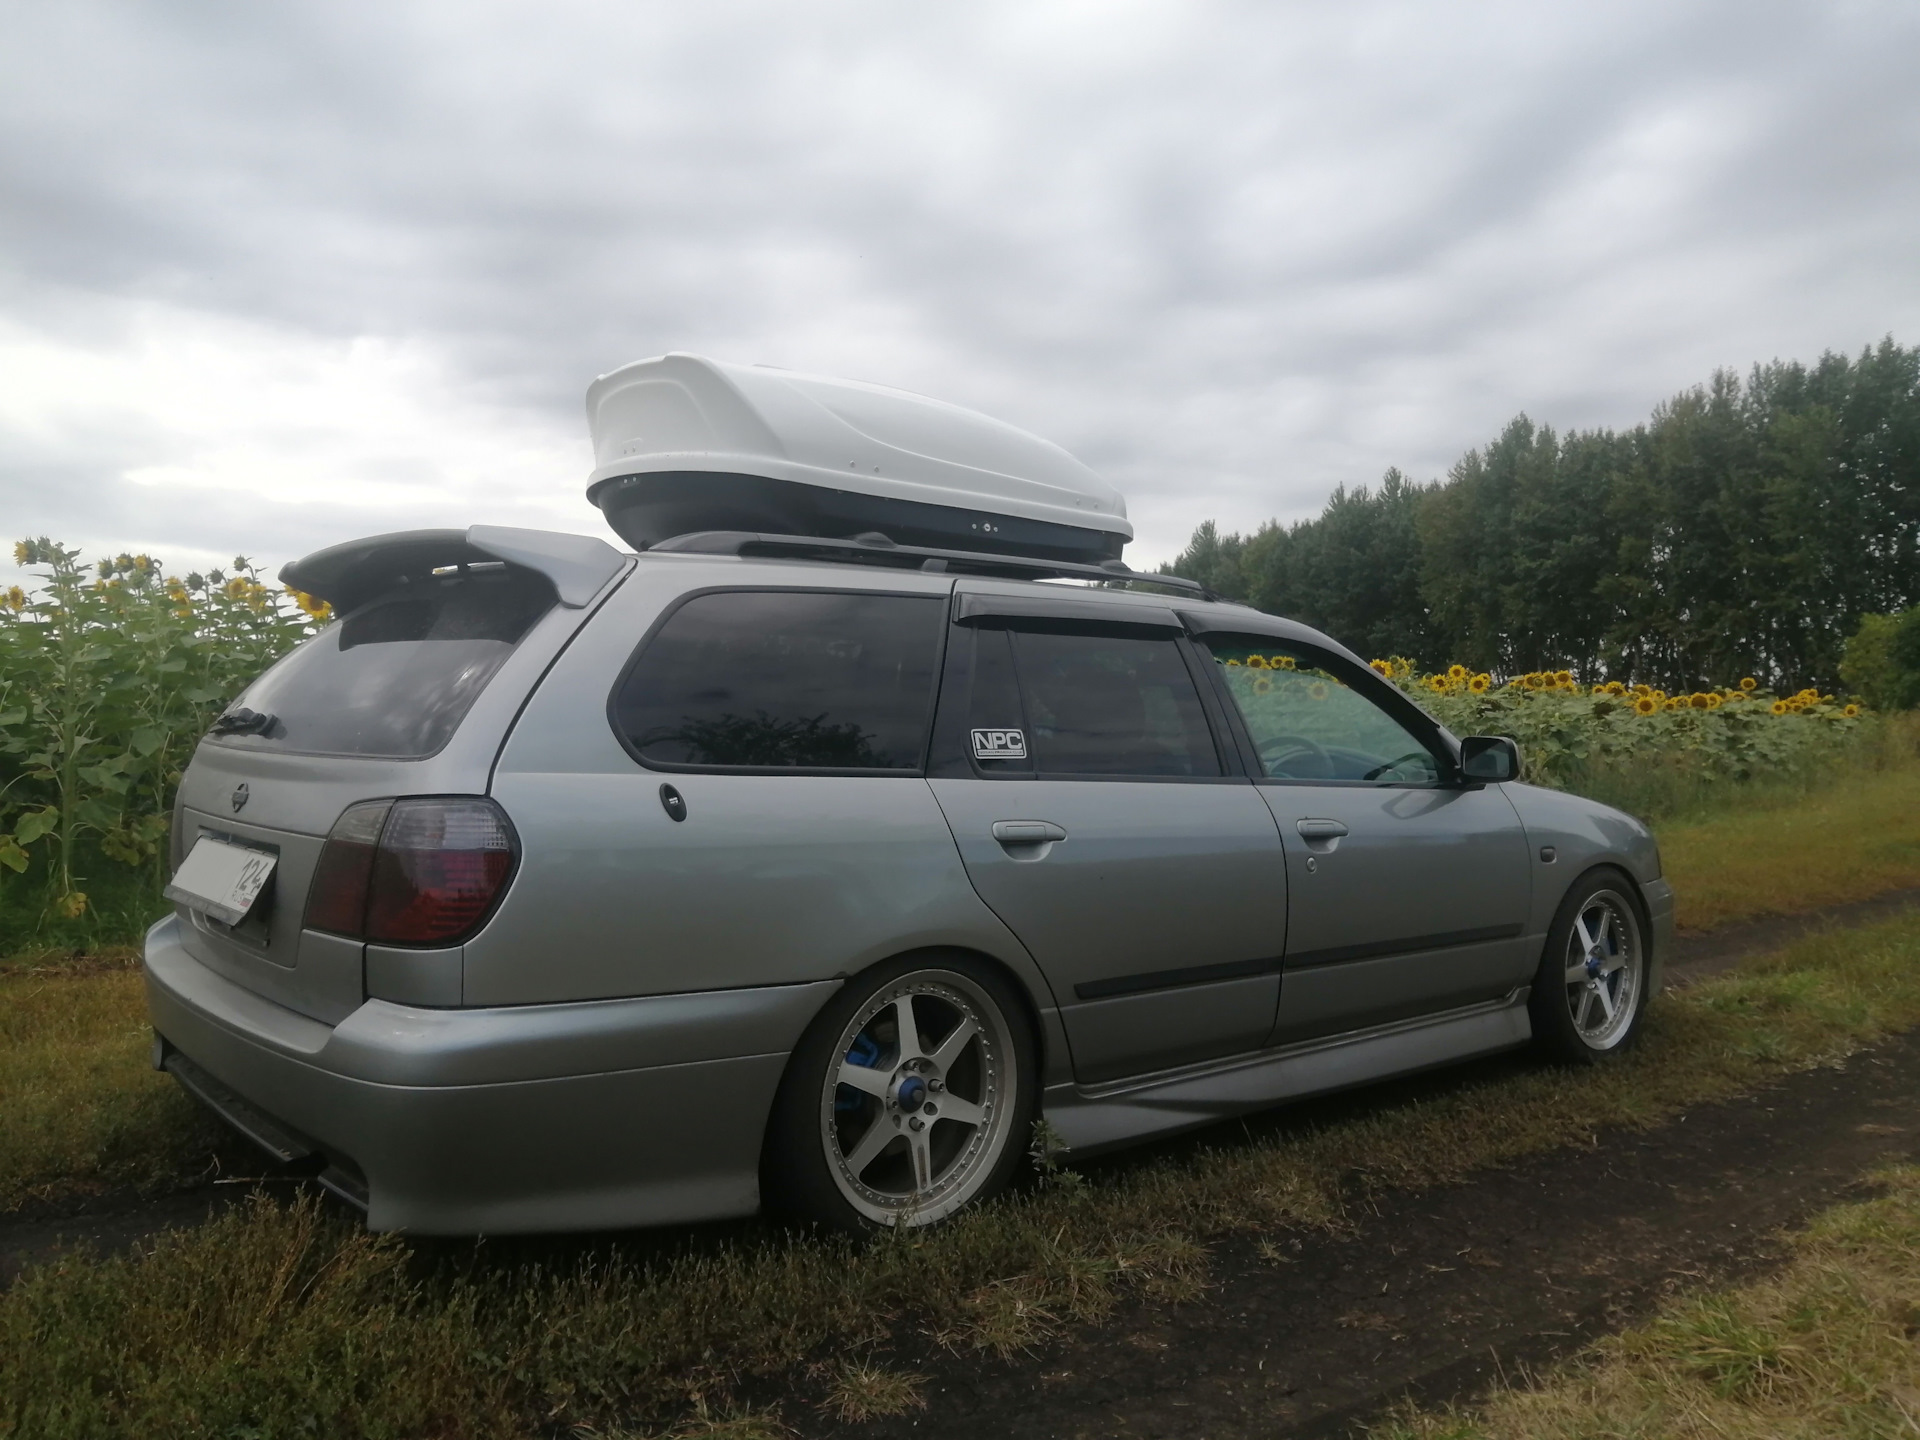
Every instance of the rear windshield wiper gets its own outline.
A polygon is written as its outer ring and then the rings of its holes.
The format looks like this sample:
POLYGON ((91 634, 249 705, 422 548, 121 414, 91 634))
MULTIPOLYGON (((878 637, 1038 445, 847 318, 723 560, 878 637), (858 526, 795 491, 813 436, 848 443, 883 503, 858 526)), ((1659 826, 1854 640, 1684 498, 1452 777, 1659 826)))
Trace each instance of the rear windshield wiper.
POLYGON ((243 706, 226 711, 215 720, 211 728, 211 734, 218 736, 255 734, 269 737, 277 718, 270 713, 254 711, 243 706))

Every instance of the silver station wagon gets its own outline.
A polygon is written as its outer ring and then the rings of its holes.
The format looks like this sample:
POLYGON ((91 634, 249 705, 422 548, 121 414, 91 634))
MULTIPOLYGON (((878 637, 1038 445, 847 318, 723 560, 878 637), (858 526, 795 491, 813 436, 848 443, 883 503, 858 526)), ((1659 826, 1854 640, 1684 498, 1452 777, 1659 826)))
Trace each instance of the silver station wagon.
POLYGON ((1334 639, 1119 561, 1130 532, 1121 498, 1060 448, 975 413, 884 388, 674 355, 616 370, 589 390, 593 503, 637 554, 582 536, 484 526, 381 536, 323 549, 282 572, 340 617, 269 670, 219 720, 184 775, 174 827, 176 907, 145 943, 156 1064, 274 1155, 309 1160, 376 1228, 456 1234, 620 1227, 744 1215, 766 1204, 845 1227, 933 1222, 1009 1183, 1041 1123, 1075 1157, 1300 1097, 1535 1042, 1561 1061, 1590 1063, 1628 1044, 1658 980, 1673 904, 1647 829, 1602 805, 1521 783, 1511 740, 1453 736, 1334 639))

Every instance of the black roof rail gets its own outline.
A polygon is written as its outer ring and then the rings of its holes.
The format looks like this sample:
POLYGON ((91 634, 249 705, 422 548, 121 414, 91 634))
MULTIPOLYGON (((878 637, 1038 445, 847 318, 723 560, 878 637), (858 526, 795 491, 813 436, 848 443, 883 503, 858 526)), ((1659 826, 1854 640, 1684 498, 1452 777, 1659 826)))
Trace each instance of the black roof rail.
POLYGON ((1183 592, 1209 602, 1222 598, 1198 582, 1184 577, 1135 571, 1117 559, 1091 564, 978 552, 900 545, 878 532, 868 532, 849 539, 717 530, 682 534, 649 546, 651 552, 726 555, 780 556, 1027 579, 1058 578, 1089 579, 1111 584, 1148 584, 1183 592))

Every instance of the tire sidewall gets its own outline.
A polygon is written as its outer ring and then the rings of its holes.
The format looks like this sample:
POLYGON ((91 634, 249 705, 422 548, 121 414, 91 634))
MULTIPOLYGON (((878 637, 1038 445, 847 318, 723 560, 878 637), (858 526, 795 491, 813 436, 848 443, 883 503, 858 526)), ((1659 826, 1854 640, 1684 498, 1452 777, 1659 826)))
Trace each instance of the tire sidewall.
POLYGON ((876 993, 905 976, 921 972, 948 972, 983 990, 999 1010, 1007 1029, 1007 1067, 1012 1113, 1003 1147, 977 1191, 957 1208, 961 1211, 1007 1188, 1027 1151, 1027 1140, 1038 1105, 1038 1043, 1027 1006, 1015 987, 996 966, 960 952, 919 952, 882 963, 849 980, 814 1018, 792 1053, 774 1100, 763 1145, 761 1185, 764 1204, 775 1211, 855 1233, 871 1233, 888 1228, 851 1204, 834 1179, 820 1136, 820 1104, 829 1065, 838 1066, 837 1041, 856 1013, 876 993))
POLYGON ((1565 893, 1550 927, 1529 998, 1530 1017, 1536 1046, 1550 1058, 1565 1064, 1590 1066, 1602 1064, 1636 1046, 1651 993, 1649 983, 1652 973, 1649 920, 1637 884, 1623 871, 1611 865, 1594 867, 1580 875, 1565 893), (1607 890, 1622 896, 1633 913, 1640 953, 1640 982, 1634 998, 1634 1013, 1625 1034, 1607 1049, 1594 1049, 1579 1036, 1566 1002, 1566 954, 1575 919, 1595 894, 1607 890))

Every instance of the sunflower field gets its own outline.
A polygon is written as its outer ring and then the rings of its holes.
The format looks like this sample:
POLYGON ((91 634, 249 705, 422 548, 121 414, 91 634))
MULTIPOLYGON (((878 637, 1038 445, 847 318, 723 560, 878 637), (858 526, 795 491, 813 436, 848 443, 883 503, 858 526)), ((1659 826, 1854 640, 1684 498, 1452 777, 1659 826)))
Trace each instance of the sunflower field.
POLYGON ((1394 683, 1457 735, 1500 733, 1520 742, 1529 781, 1579 791, 1596 772, 1681 772, 1702 781, 1747 782, 1801 772, 1844 747, 1867 718, 1861 705, 1810 689, 1780 696, 1748 676, 1729 685, 1681 693, 1614 681, 1583 686, 1568 669, 1528 672, 1504 679, 1457 664, 1426 674, 1412 661, 1395 657, 1371 661, 1373 669, 1394 683))
POLYGON ((78 551, 41 537, 16 544, 14 560, 40 581, 30 593, 16 585, 0 593, 0 888, 0 942, 88 919, 101 891, 139 896, 132 908, 144 914, 165 878, 169 818, 175 786, 198 739, 237 691, 326 620, 325 606, 267 585, 246 557, 236 557, 233 568, 171 577, 152 556, 124 554, 83 566, 78 551))

